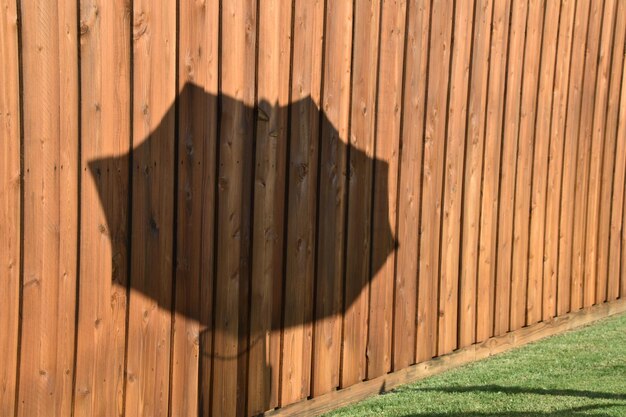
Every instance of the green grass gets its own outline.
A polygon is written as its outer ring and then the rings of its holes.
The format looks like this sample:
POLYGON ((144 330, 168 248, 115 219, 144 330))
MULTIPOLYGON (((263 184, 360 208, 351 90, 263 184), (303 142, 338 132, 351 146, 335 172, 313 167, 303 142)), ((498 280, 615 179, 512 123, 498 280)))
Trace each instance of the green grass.
POLYGON ((626 416, 626 313, 616 317, 608 318, 586 327, 559 335, 432 377, 328 414, 327 417, 382 416, 420 417, 424 416, 443 417, 494 417, 499 416, 536 417, 617 416, 626 416))

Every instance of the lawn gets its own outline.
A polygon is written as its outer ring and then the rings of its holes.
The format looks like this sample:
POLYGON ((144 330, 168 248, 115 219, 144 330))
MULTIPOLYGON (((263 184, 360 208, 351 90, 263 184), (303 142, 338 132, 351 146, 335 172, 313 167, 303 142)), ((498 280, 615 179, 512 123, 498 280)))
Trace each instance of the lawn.
POLYGON ((626 416, 626 313, 619 316, 599 321, 589 326, 539 341, 503 354, 432 377, 328 414, 327 417, 380 416, 417 417, 494 417, 499 416, 536 417, 617 416, 626 416))

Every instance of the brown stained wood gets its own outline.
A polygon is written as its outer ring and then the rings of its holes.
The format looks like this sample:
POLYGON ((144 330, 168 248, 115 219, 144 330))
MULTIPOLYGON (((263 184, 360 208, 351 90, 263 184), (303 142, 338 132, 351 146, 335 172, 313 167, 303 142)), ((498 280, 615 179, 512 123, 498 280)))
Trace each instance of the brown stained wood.
POLYGON ((423 137, 426 103, 426 91, 427 81, 430 1, 423 1, 407 4, 407 30, 403 101, 400 163, 399 172, 398 213, 398 244, 396 266, 393 335, 392 370, 398 370, 415 363, 417 304, 418 265, 419 259, 419 238, 423 152, 423 137))
MULTIPOLYGON (((626 187, 623 192, 622 211, 622 218, 621 229, 617 230, 619 226, 613 227, 616 232, 621 231, 621 257, 620 266, 619 289, 619 298, 624 298, 626 295, 626 233, 623 232, 626 230, 626 210, 623 208, 626 203, 626 187)), ((622 90, 620 104, 620 109, 618 127, 618 138, 621 138, 619 143, 622 143, 626 137, 626 88, 624 88, 626 81, 626 65, 624 65, 622 83, 622 90)), ((619 190, 615 190, 617 191, 613 194, 619 196, 619 190)), ((616 251, 615 256, 620 256, 619 251, 616 251)), ((622 149, 626 148, 625 144, 622 149)), ((615 223, 619 222, 618 218, 615 223)))
POLYGON ((181 1, 178 52, 178 153, 177 236, 175 310, 172 344, 171 416, 208 416, 210 412, 212 320, 214 270, 214 252, 217 115, 219 14, 217 1, 210 1, 201 5, 181 1))
POLYGON ((441 266, 438 333, 438 355, 449 353, 457 348, 458 331, 459 281, 461 238, 461 222, 463 207, 464 163, 466 140, 465 136, 467 123, 469 81, 472 49, 471 48, 475 1, 460 1, 455 8, 452 59, 450 78, 450 95, 448 107, 447 136, 447 150, 444 171, 444 189, 441 246, 441 266))
POLYGON ((489 65, 489 77, 487 91, 487 101, 485 115, 485 145, 482 176, 482 189, 477 288, 477 329, 476 340, 481 341, 494 334, 501 334, 508 328, 510 280, 497 274, 499 219, 499 200, 501 155, 506 101, 507 69, 511 5, 509 0, 494 0, 489 65), (478 325, 479 322, 489 322, 489 327, 478 325), (486 308, 488 298, 493 298, 493 302, 489 301, 489 309, 486 308))
POLYGON ((378 45, 380 25, 380 0, 368 0, 355 3, 354 16, 352 91, 349 141, 350 145, 347 179, 348 194, 346 260, 343 330, 343 336, 340 385, 344 388, 366 379, 366 356, 368 313, 370 267, 373 176, 373 160, 375 148, 377 73, 373 68, 377 68, 378 60, 378 45))
POLYGON ((347 145, 349 138, 351 64, 353 22, 353 5, 349 2, 327 2, 325 39, 333 41, 326 41, 323 74, 322 117, 320 149, 321 154, 319 172, 317 263, 315 320, 314 333, 314 358, 312 395, 317 396, 335 389, 340 383, 339 367, 341 351, 343 292, 346 210, 347 145))
POLYGON ((3 1, 0 10, 0 54, 7 63, 0 72, 5 88, 0 91, 0 195, 1 303, 0 415, 152 415, 159 416, 312 415, 405 383, 623 310, 626 291, 626 109, 625 76, 626 4, 620 1, 401 0, 327 1, 252 0, 164 3, 153 0, 85 0, 55 3, 3 1))
POLYGON ((375 148, 372 220, 372 265, 382 265, 379 271, 370 271, 373 275, 370 284, 369 325, 367 347, 367 379, 371 379, 387 373, 391 370, 393 314, 394 302, 393 298, 396 257, 397 218, 399 162, 401 124, 404 63, 404 49, 407 3, 403 0, 383 0, 382 5, 380 29, 381 45, 385 45, 379 51, 376 134, 377 140, 375 148), (391 237, 386 233, 390 225, 391 237))
MULTIPOLYGON (((529 281, 528 271, 530 206, 531 198, 533 158, 535 139, 534 135, 539 78, 539 68, 541 57, 541 45, 545 4, 540 0, 529 0, 522 80, 522 94, 519 121, 517 163, 515 191, 512 270, 511 275, 511 306, 510 329, 514 330, 523 327, 526 322, 526 310, 535 311, 534 303, 541 298, 541 276, 535 276, 529 281)), ((537 306, 540 312, 541 304, 537 306)))
POLYGON ((463 200, 460 280, 459 303, 459 322, 458 347, 464 347, 474 343, 476 339, 489 337, 493 326, 493 282, 489 279, 478 280, 478 271, 480 228, 482 175, 484 156, 485 132, 485 117, 487 102, 487 93, 489 81, 489 68, 492 18, 493 14, 493 0, 478 0, 475 5, 474 32, 470 36, 473 42, 470 72, 471 78, 469 90, 468 111, 463 200))
POLYGON ((259 14, 259 44, 257 94, 258 116, 256 126, 256 158, 254 188, 253 238, 252 249, 250 336, 248 382, 248 415, 255 415, 278 405, 281 352, 282 288, 283 277, 284 231, 288 106, 290 90, 290 77, 292 4, 285 0, 264 2, 259 14))
POLYGON ((575 188, 573 237, 572 264, 572 310, 591 305, 595 299, 595 281, 591 281, 590 275, 585 273, 585 247, 586 217, 588 210, 588 198, 592 143, 593 116, 595 107, 596 87, 600 35, 602 23, 603 0, 591 1, 585 58, 584 75, 582 89, 582 103, 580 121, 578 128, 579 134, 575 188))
POLYGON ((131 22, 128 13, 129 1, 105 2, 86 0, 80 3, 81 45, 81 132, 80 249, 81 253, 78 316, 76 374, 74 398, 74 416, 118 415, 123 404, 126 333, 128 266, 128 217, 129 167, 126 157, 131 147, 130 66, 130 44, 131 22))
POLYGON ((558 45, 558 35, 561 3, 553 1, 545 4, 545 15, 543 19, 540 72, 537 99, 537 106, 536 121, 534 129, 534 154, 530 214, 530 230, 528 256, 528 295, 526 308, 527 324, 533 324, 542 320, 545 297, 550 297, 552 287, 550 281, 544 283, 544 242, 548 172, 551 132, 553 90, 555 75, 556 52, 558 45))
POLYGON ((169 404, 168 393, 170 385, 170 354, 173 263, 174 179, 175 120, 174 105, 176 92, 175 67, 176 30, 175 5, 169 3, 165 6, 155 0, 135 0, 133 7, 133 76, 132 143, 133 147, 132 192, 131 268, 128 328, 125 411, 126 415, 146 414, 166 417, 169 404))
POLYGON ((0 70, 0 83, 3 87, 0 93, 0 275, 0 327, 1 331, 0 344, 0 415, 14 416, 16 405, 19 319, 21 238, 21 194, 20 137, 21 131, 20 120, 20 95, 17 2, 9 0, 0 3, 0 59, 3 63, 0 70))
POLYGON ((507 80, 500 166, 498 237, 496 277, 496 286, 494 335, 500 335, 508 331, 510 327, 510 315, 516 307, 511 304, 513 297, 512 266, 513 256, 514 216, 516 200, 515 190, 518 147, 518 137, 520 126, 521 93, 523 88, 522 75, 524 67, 524 52, 525 34, 528 9, 528 2, 524 1, 511 6, 511 23, 509 35, 509 48, 507 62, 507 80))
POLYGON ((609 241, 607 300, 611 301, 617 299, 620 294, 620 271, 625 269, 621 255, 622 245, 621 237, 623 233, 622 215, 624 211, 624 199, 626 172, 626 118, 626 67, 623 54, 618 45, 624 44, 626 33, 626 4, 619 2, 614 51, 614 70, 620 66, 615 61, 621 62, 622 69, 617 74, 613 74, 611 84, 615 85, 609 96, 609 113, 607 117, 607 135, 616 135, 614 172, 611 202, 611 208, 609 241), (620 88, 616 89, 619 83, 620 88), (619 93, 614 93, 615 89, 619 93))
POLYGON ((608 107, 608 101, 612 52, 615 25, 616 5, 614 1, 606 0, 603 7, 603 14, 600 28, 597 34, 599 41, 597 47, 597 69, 591 130, 588 135, 591 139, 591 149, 588 175, 586 216, 585 223, 586 229, 584 263, 584 305, 592 305, 596 302, 596 298, 602 299, 606 297, 607 284, 606 277, 601 277, 597 275, 598 262, 599 216, 602 185, 602 171, 604 166, 605 150, 605 132, 608 107))
POLYGON ((595 304, 597 299, 605 301, 607 288, 606 274, 602 276, 597 275, 598 269, 599 220, 602 186, 602 172, 604 167, 605 145, 605 131, 608 108, 608 98, 610 86, 610 74, 616 12, 616 2, 612 0, 606 0, 604 6, 604 14, 601 28, 595 99, 591 135, 591 157, 587 201, 587 210, 585 248, 585 284, 595 286, 595 293, 591 295, 586 295, 588 305, 595 304))
POLYGON ((623 231, 626 230, 626 210, 624 210, 624 217, 622 221, 622 257, 621 266, 622 274, 620 284, 620 298, 623 298, 626 294, 626 253, 626 236, 623 231))
MULTIPOLYGON (((624 218, 622 220, 622 252, 621 269, 622 271, 620 285, 620 298, 623 298, 626 294, 626 235, 623 230, 626 230, 626 210, 623 210, 623 214, 624 218)), ((626 204, 626 202, 623 203, 626 204)))
POLYGON ((70 415, 74 369, 74 345, 76 302, 78 211, 78 110, 78 48, 76 28, 78 5, 74 2, 58 3, 42 0, 22 5, 20 14, 23 87, 23 202, 23 279, 21 315, 22 319, 19 388, 17 416, 22 417, 57 415, 70 415))
POLYGON ((582 87, 585 68, 585 53, 590 7, 590 2, 577 2, 576 7, 572 43, 569 87, 565 131, 564 153, 561 195, 562 196, 559 232, 558 278, 558 303, 557 314, 561 315, 579 307, 580 303, 580 282, 573 277, 572 268, 574 213, 574 200, 577 171, 578 134, 582 103, 582 87))
POLYGON ((446 122, 448 106, 448 94, 451 56, 452 28, 454 13, 454 2, 443 0, 434 0, 432 6, 432 24, 429 49, 428 89, 426 105, 426 123, 424 131, 422 194, 421 201, 422 205, 421 214, 418 301, 417 335, 415 363, 434 357, 437 353, 437 328, 439 312, 439 295, 441 230, 445 155, 447 138, 446 122))
POLYGON ((255 0, 222 3, 221 12, 220 84, 220 114, 218 147, 217 244, 217 272, 215 290, 215 319, 212 385, 212 416, 240 416, 245 414, 247 375, 249 282, 250 278, 251 213, 253 184, 252 169, 254 158, 253 149, 255 82, 257 5, 255 0))
POLYGON ((547 168, 548 174, 545 197, 546 201, 543 266, 543 319, 545 320, 567 311, 569 303, 569 277, 558 274, 559 258, 559 232, 561 197, 561 187, 563 180, 563 167, 566 119, 568 108, 568 88, 570 76, 570 60, 572 52, 572 42, 576 4, 576 0, 566 0, 561 3, 558 34, 558 40, 552 97, 552 106, 549 139, 549 151, 547 168))
POLYGON ((311 417, 320 415, 336 408, 349 405, 371 396, 388 392, 401 385, 408 384, 458 367, 471 362, 490 357, 544 338, 587 325, 603 318, 623 314, 626 310, 626 302, 620 300, 613 302, 591 307, 580 311, 535 324, 501 336, 491 338, 479 344, 472 345, 443 356, 405 368, 396 372, 341 390, 335 391, 314 399, 298 403, 286 408, 270 411, 263 415, 268 417, 289 416, 294 415, 311 417))
POLYGON ((315 254, 319 126, 321 102, 320 97, 324 27, 324 1, 299 0, 294 5, 294 19, 291 100, 300 104, 290 106, 290 147, 288 179, 289 187, 288 196, 285 291, 284 308, 284 320, 281 377, 281 406, 309 397, 311 369, 315 254))

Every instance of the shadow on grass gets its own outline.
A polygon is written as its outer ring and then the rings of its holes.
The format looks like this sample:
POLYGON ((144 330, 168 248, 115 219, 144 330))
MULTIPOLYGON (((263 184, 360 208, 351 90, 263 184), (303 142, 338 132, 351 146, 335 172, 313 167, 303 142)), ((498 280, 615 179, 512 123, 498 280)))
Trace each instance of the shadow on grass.
POLYGON ((501 413, 503 412, 474 412, 470 411, 466 412, 438 413, 415 413, 407 414, 402 417, 506 417, 568 417, 587 416, 591 415, 598 417, 614 417, 615 414, 609 414, 602 412, 597 414, 593 411, 598 411, 612 407, 624 405, 619 403, 608 403, 606 404, 599 404, 576 407, 553 411, 540 412, 516 411, 501 413), (592 414, 588 412, 593 412, 592 414))
POLYGON ((584 390, 562 389, 551 389, 516 387, 493 385, 480 385, 478 386, 458 386, 431 388, 408 388, 407 391, 422 392, 440 392, 453 394, 468 393, 530 394, 552 396, 561 396, 599 400, 616 400, 621 402, 593 404, 551 411, 533 411, 483 412, 469 411, 436 413, 428 412, 407 414, 403 417, 499 417, 503 416, 514 417, 573 417, 587 415, 602 417, 614 416, 614 413, 610 414, 601 411, 614 407, 626 406, 626 394, 607 393, 584 390))
POLYGON ((457 386, 434 388, 409 388, 409 390, 422 392, 433 391, 449 393, 462 393, 481 392, 494 393, 517 394, 527 394, 574 397, 596 399, 601 399, 626 401, 626 394, 607 393, 585 390, 559 389, 551 389, 533 388, 493 385, 481 385, 477 386, 457 386))

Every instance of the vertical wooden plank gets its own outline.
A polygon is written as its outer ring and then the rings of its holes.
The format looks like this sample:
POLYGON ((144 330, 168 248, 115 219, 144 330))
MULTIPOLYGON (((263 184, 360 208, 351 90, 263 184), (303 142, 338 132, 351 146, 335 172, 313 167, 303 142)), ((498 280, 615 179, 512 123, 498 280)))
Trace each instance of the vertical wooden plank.
MULTIPOLYGON (((620 288, 619 293, 619 297, 622 298, 626 297, 626 233, 623 231, 626 230, 626 210, 622 210, 623 211, 622 228, 622 259, 620 264, 621 272, 620 288)), ((624 127, 626 124, 626 112, 621 112, 620 117, 620 127, 619 131, 623 134, 626 134, 626 127, 624 127)), ((623 205, 626 205, 626 191, 625 194, 624 201, 623 205)), ((624 104, 626 101, 622 100, 622 109, 624 108, 624 104)), ((624 79, 622 79, 622 84, 624 83, 624 79)), ((624 97, 623 93, 621 97, 624 97)))
POLYGON ((123 402, 128 270, 128 212, 130 132, 130 42, 131 19, 128 13, 130 5, 126 0, 106 2, 86 0, 80 3, 81 53, 81 167, 82 177, 80 195, 81 212, 80 227, 80 273, 75 394, 74 416, 120 415, 123 402))
POLYGON ((518 140, 517 166, 515 192, 512 271, 511 278, 511 317, 510 330, 515 330, 524 326, 526 320, 527 300, 531 301, 533 305, 528 305, 529 310, 534 311, 534 303, 541 298, 541 276, 534 276, 529 283, 528 268, 529 230, 533 159, 535 137, 534 136, 539 77, 539 68, 541 56, 541 45, 544 11, 544 3, 540 0, 530 0, 527 19, 522 82, 522 97, 521 101, 518 140))
POLYGON ((179 3, 178 75, 178 149, 177 224, 176 235, 177 239, 174 331, 172 342, 171 413, 172 417, 191 416, 208 416, 210 412, 210 393, 213 293, 214 271, 214 238, 218 83, 219 1, 212 0, 201 4, 185 1, 179 3))
POLYGON ((404 46, 407 4, 405 0, 382 0, 380 45, 386 45, 379 52, 376 137, 381 139, 377 141, 375 149, 372 225, 372 278, 370 285, 369 326, 367 348, 367 380, 383 375, 391 370, 393 314, 393 298, 396 252, 397 191, 399 170, 399 147, 401 128, 402 88, 404 57, 404 46))
MULTIPOLYGON (((623 232, 622 225, 622 215, 624 208, 624 188, 626 173, 626 133, 623 129, 626 116, 626 65, 624 65, 624 54, 619 45, 624 45, 626 34, 626 3, 619 2, 617 13, 617 17, 613 64, 613 72, 611 80, 611 91, 609 97, 609 113, 607 117, 607 135, 611 136, 615 135, 615 154, 614 170, 610 174, 613 179, 611 202, 610 226, 608 249, 608 273, 607 300, 612 301, 618 298, 620 293, 620 269, 624 268, 621 263, 621 236, 623 232)), ((600 250, 601 259, 604 251, 600 250)))
POLYGON ((545 3, 545 14, 542 25, 543 29, 536 120, 535 127, 533 128, 534 142, 534 154, 530 211, 530 231, 528 251, 528 295, 526 307, 526 318, 527 324, 533 324, 542 320, 543 314, 544 301, 550 292, 550 282, 543 282, 544 254, 544 242, 548 170, 548 161, 550 149, 552 105, 558 30, 559 28, 561 3, 553 1, 545 3))
POLYGON ((255 0, 240 0, 223 3, 221 8, 220 89, 221 110, 219 134, 219 151, 217 235, 217 272, 215 290, 215 319, 212 411, 214 416, 240 416, 245 414, 247 378, 246 374, 248 325, 248 301, 249 297, 251 209, 254 124, 257 4, 255 0))
MULTIPOLYGON (((557 57, 555 67, 551 117, 549 137, 548 174, 545 197, 546 201, 543 278, 543 320, 557 316, 557 304, 564 306, 569 304, 569 278, 557 274, 559 261, 559 231, 561 199, 561 188, 563 177, 563 168, 566 120, 568 108, 568 88, 570 76, 570 61, 572 53, 572 41, 576 4, 576 0, 564 0, 561 4, 561 8, 558 33, 557 57), (557 292, 560 287, 561 292, 557 303, 557 292), (563 287, 568 288, 563 293, 563 287)), ((560 310, 558 314, 562 314, 566 311, 560 310)), ((550 21, 546 17, 546 25, 550 21)), ((539 117, 543 117, 543 113, 539 113, 539 117)))
POLYGON ((584 71, 585 52, 590 8, 590 1, 577 2, 575 15, 574 32, 572 40, 571 65, 565 131, 563 170, 562 195, 559 234, 557 316, 569 312, 578 301, 573 302, 573 298, 579 299, 579 283, 574 282, 572 274, 572 262, 574 215, 574 198, 577 170, 578 130, 580 118, 582 101, 582 87, 584 71))
POLYGON ((170 354, 173 256, 174 188, 174 151, 175 89, 176 7, 172 2, 163 3, 153 0, 135 0, 133 7, 133 115, 132 218, 131 244, 132 250, 129 306, 127 374, 125 414, 164 416, 168 413, 168 397, 170 374, 170 354))
POLYGON ((21 188, 20 155, 21 151, 20 138, 21 129, 20 122, 20 99, 18 35, 18 17, 16 0, 6 0, 0 3, 0 59, 3 63, 0 70, 0 83, 3 87, 0 93, 0 261, 0 328, 3 336, 0 340, 0 414, 10 416, 15 415, 17 382, 16 376, 18 355, 19 306, 20 293, 21 223, 21 188))
POLYGON ((353 10, 351 2, 328 2, 326 13, 326 38, 330 40, 325 45, 325 64, 323 70, 323 113, 321 131, 321 159, 319 186, 318 242, 314 342, 313 395, 317 396, 335 389, 339 384, 339 366, 341 342, 341 316, 343 301, 343 279, 344 273, 347 156, 350 104, 351 56, 352 42, 353 10))
POLYGON ((588 208, 587 199, 589 183, 592 142, 593 117, 595 105, 599 47, 603 13, 603 0, 591 1, 585 58, 580 123, 578 128, 579 136, 575 190, 572 264, 572 310, 591 305, 595 299, 595 281, 591 281, 590 276, 585 273, 585 245, 586 217, 588 208))
POLYGON ((622 278, 620 282, 620 299, 626 295, 626 267, 623 265, 626 265, 626 235, 623 230, 626 230, 626 210, 624 210, 624 217, 622 221, 622 259, 621 263, 622 273, 622 278))
POLYGON ((511 6, 511 23, 509 35, 509 55, 507 59, 507 79, 502 142, 502 150, 500 164, 499 217, 498 223, 496 285, 494 335, 501 335, 509 330, 510 319, 512 284, 512 262, 513 246, 515 195, 518 139, 521 102, 523 59, 528 1, 523 1, 511 6))
POLYGON ((493 10, 493 0, 478 0, 475 6, 474 29, 472 36, 472 59, 470 71, 471 77, 469 94, 463 201, 461 253, 459 304, 459 321, 458 348, 465 347, 475 342, 476 338, 485 338, 490 334, 493 324, 493 293, 491 289, 492 280, 486 279, 478 280, 478 270, 480 227, 482 174, 484 157, 485 131, 485 117, 489 76, 490 47, 493 10))
POLYGON ((432 29, 429 48, 429 65, 426 122, 424 135, 422 193, 422 211, 420 235, 418 310, 416 353, 416 363, 432 358, 437 352, 437 336, 440 260, 443 190, 446 143, 449 77, 451 61, 451 39, 454 14, 454 0, 435 0, 432 4, 432 29))
POLYGON ((314 282, 317 199, 318 153, 322 59, 324 31, 324 1, 297 0, 294 5, 294 22, 290 118, 290 150, 288 180, 289 184, 288 197, 285 292, 283 320, 284 325, 281 394, 281 405, 286 405, 308 397, 310 392, 314 282))
POLYGON ((450 80, 449 102, 447 108, 447 148, 444 171, 444 187, 441 246, 441 269, 439 303, 438 355, 448 353, 457 348, 458 306, 461 235, 461 221, 462 215, 464 162, 465 154, 469 83, 472 47, 475 1, 460 1, 455 9, 452 58, 450 80))
POLYGON ((281 323, 282 311, 283 251, 287 137, 287 124, 290 84, 291 34, 292 5, 289 0, 274 0, 260 4, 257 101, 259 115, 256 123, 256 158, 254 188, 253 239, 251 285, 252 295, 251 299, 249 365, 248 415, 256 415, 278 405, 280 366, 281 323))
POLYGON ((599 220, 602 185, 602 173, 604 165, 605 135, 606 120, 608 109, 608 101, 612 52, 616 12, 616 4, 614 0, 605 0, 600 39, 598 70, 595 88, 595 100, 591 133, 591 157, 587 198, 587 208, 585 247, 585 280, 587 286, 595 286, 595 293, 587 295, 586 305, 593 305, 599 298, 603 302, 606 297, 607 282, 605 276, 598 276, 598 256, 599 220))
POLYGON ((417 293, 419 250, 419 238, 423 149, 423 137, 425 117, 428 61, 428 48, 430 25, 430 1, 425 0, 407 4, 407 31, 402 120, 398 205, 398 239, 397 264, 395 283, 394 317, 393 328, 393 370, 399 370, 415 362, 415 347, 417 308, 417 293))
POLYGON ((509 282, 508 277, 497 276, 498 233, 500 176, 501 156, 506 101, 507 69, 511 5, 509 0, 494 0, 490 52, 488 92, 485 119, 485 146, 482 177, 482 191, 478 267, 478 275, 477 324, 483 321, 488 322, 489 326, 477 326, 477 341, 493 335, 494 330, 501 332, 508 328, 508 318, 509 282), (489 302, 489 308, 485 309, 485 293, 494 300, 489 302))
MULTIPOLYGON (((621 256, 620 267, 619 290, 619 298, 626 297, 626 233, 623 232, 626 230, 626 210, 624 210, 624 204, 626 204, 626 186, 623 191, 622 204, 622 219, 621 228, 615 227, 616 240, 621 233, 621 256)), ((622 81, 622 88, 620 104, 620 109, 618 127, 618 137, 620 141, 617 144, 626 142, 626 88, 623 87, 626 85, 626 65, 624 65, 622 81)), ((626 143, 622 147, 626 152, 626 143)), ((613 194, 619 196, 619 190, 613 194)), ((619 251, 616 251, 615 255, 619 257, 619 251)), ((619 222, 618 218, 615 223, 619 222)))
POLYGON ((375 142, 375 130, 376 100, 378 77, 378 51, 380 12, 380 0, 355 1, 354 18, 352 88, 349 145, 348 175, 347 187, 348 187, 345 285, 341 377, 340 386, 344 388, 366 379, 366 349, 367 337, 370 265, 373 162, 375 142))
POLYGON ((24 172, 23 300, 18 409, 17 416, 70 415, 74 369, 74 352, 78 218, 78 110, 78 81, 77 6, 76 2, 61 2, 37 1, 23 4, 21 10, 22 31, 24 172))

